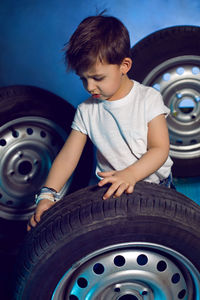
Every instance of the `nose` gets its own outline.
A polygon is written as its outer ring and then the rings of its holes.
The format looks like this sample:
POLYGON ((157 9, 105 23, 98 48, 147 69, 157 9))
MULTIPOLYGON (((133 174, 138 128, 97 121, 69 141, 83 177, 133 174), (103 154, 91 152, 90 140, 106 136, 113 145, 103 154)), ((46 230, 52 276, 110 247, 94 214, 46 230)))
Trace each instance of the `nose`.
POLYGON ((91 93, 94 91, 95 91, 96 86, 94 80, 92 79, 88 79, 87 82, 87 87, 86 87, 88 92, 91 93))

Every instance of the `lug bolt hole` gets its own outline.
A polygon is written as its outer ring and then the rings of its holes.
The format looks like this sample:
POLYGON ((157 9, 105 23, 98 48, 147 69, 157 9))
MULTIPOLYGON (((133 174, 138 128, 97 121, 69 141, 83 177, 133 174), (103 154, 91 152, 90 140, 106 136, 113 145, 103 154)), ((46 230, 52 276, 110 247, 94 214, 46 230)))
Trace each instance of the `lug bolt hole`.
POLYGON ((99 275, 104 273, 104 266, 102 264, 98 263, 96 263, 93 267, 93 269, 94 273, 99 275))
POLYGON ((19 136, 19 132, 15 130, 12 131, 12 135, 15 139, 16 138, 19 136))
POLYGON ((146 255, 142 254, 138 256, 137 259, 137 263, 141 266, 142 266, 146 265, 148 261, 148 257, 146 255))
POLYGON ((179 282, 180 281, 180 277, 179 273, 175 273, 172 277, 171 280, 173 284, 175 284, 179 282))
POLYGON ((114 264, 119 267, 122 267, 125 263, 126 262, 124 257, 120 255, 119 255, 115 257, 114 260, 114 264))
POLYGON ((184 289, 180 291, 178 295, 178 299, 183 299, 184 298, 186 294, 186 290, 184 289))
POLYGON ((165 261, 160 261, 157 265, 157 270, 160 272, 162 272, 166 270, 167 269, 167 265, 165 261))
POLYGON ((5 139, 1 139, 0 142, 0 146, 5 146, 6 144, 6 140, 5 139))
POLYGON ((41 137, 44 138, 46 137, 46 133, 43 131, 41 131, 40 134, 41 137))
POLYGON ((26 130, 28 135, 32 135, 33 133, 33 129, 31 128, 27 128, 27 130, 26 130))
POLYGON ((77 280, 77 282, 79 287, 82 288, 86 288, 88 284, 88 282, 85 278, 81 277, 77 280))
POLYGON ((147 291, 143 291, 142 294, 144 296, 148 294, 148 292, 147 291))

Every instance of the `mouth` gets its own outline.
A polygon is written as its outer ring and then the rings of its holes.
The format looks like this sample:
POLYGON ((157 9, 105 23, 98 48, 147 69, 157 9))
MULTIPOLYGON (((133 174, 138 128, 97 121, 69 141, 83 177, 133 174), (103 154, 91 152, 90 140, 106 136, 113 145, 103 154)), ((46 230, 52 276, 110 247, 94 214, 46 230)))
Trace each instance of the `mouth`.
POLYGON ((98 99, 102 96, 99 94, 92 94, 92 97, 96 99, 98 99))

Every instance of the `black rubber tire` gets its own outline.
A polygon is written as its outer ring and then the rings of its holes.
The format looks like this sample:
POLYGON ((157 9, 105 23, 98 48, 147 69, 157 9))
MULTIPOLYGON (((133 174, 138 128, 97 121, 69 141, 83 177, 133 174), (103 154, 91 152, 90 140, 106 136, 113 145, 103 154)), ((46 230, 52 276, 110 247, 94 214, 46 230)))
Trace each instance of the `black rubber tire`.
MULTIPOLYGON (((57 124, 68 134, 70 133, 71 129, 71 125, 75 112, 75 108, 71 104, 60 97, 46 90, 37 87, 31 86, 11 86, 7 87, 0 88, 0 126, 2 126, 6 123, 15 119, 26 116, 37 116, 46 118, 53 121, 57 124)), ((77 168, 76 177, 78 180, 75 179, 71 186, 69 191, 72 192, 78 189, 87 185, 91 175, 91 171, 93 160, 92 161, 93 156, 92 155, 93 151, 90 143, 87 144, 90 144, 83 153, 83 157, 80 162, 80 168, 77 168)))
MULTIPOLYGON (((59 281, 62 277, 72 266, 77 267, 76 263, 88 255, 96 251, 105 247, 110 247, 115 244, 132 243, 132 242, 161 244, 164 247, 168 247, 178 252, 189 260, 196 268, 200 273, 200 229, 199 225, 200 221, 200 207, 188 198, 173 190, 153 184, 142 182, 136 185, 134 193, 130 195, 123 194, 120 198, 103 201, 102 197, 107 187, 99 188, 96 186, 88 187, 67 196, 45 213, 40 223, 27 236, 19 257, 15 279, 15 284, 14 299, 17 300, 50 300, 54 292, 59 281)), ((63 297, 58 299, 67 299, 63 297)), ((80 299, 71 297, 71 299, 80 299)), ((189 297, 189 299, 198 299, 189 297)))
MULTIPOLYGON (((27 117, 32 116, 41 117, 53 121, 57 125, 64 130, 66 136, 70 133, 71 129, 71 125, 75 112, 75 108, 68 102, 56 95, 50 92, 40 88, 31 86, 10 86, 6 87, 0 88, 0 126, 2 126, 9 122, 19 118, 27 117)), ((90 179, 93 161, 93 150, 91 145, 92 144, 88 142, 84 152, 78 166, 73 180, 68 191, 72 192, 85 186, 87 186, 90 179)), ((64 140, 60 143, 60 149, 63 144, 64 140)), ((36 191, 38 190, 38 187, 35 187, 36 191)), ((0 139, 2 138, 0 135, 0 139)))
POLYGON ((24 116, 31 116, 33 115, 38 116, 45 117, 54 121, 67 131, 68 134, 70 131, 70 126, 73 119, 74 114, 75 110, 73 106, 69 103, 63 99, 56 95, 44 89, 33 86, 22 86, 20 85, 16 86, 0 87, 0 107, 1 105, 0 114, 0 126, 1 126, 10 121, 24 116))
MULTIPOLYGON (((200 27, 194 26, 176 26, 174 27, 166 28, 153 33, 138 42, 132 49, 132 53, 133 65, 129 73, 129 77, 147 85, 153 85, 153 78, 148 80, 147 77, 151 72, 155 68, 170 59, 183 56, 196 56, 200 58, 200 27)), ((200 176, 200 156, 194 158, 191 153, 190 159, 171 154, 172 158, 174 162, 173 173, 175 177, 181 177, 200 176)), ((199 114, 194 122, 196 122, 196 126, 198 126, 200 118, 199 114)), ((196 140, 196 138, 191 137, 192 142, 196 140)), ((181 63, 177 61, 177 66, 181 63)), ((197 66, 200 67, 200 66, 197 61, 197 66)), ((178 136, 176 140, 179 140, 178 136)), ((166 71, 167 73, 167 66, 166 71)))
POLYGON ((170 58, 176 57, 177 55, 181 56, 186 55, 195 55, 199 56, 200 50, 200 27, 190 26, 174 26, 176 27, 171 27, 160 30, 149 35, 137 43, 132 49, 132 54, 133 64, 132 68, 129 73, 130 77, 143 83, 144 78, 149 74, 151 70, 161 63, 170 58))
MULTIPOLYGON (((4 147, 3 143, 5 139, 3 135, 4 131, 2 129, 8 124, 25 117, 40 117, 48 120, 63 130, 65 136, 67 137, 71 129, 71 125, 75 112, 75 108, 69 103, 55 94, 40 88, 32 86, 9 86, 0 88, 0 150, 4 147)), ((0 208, 2 213, 5 209, 5 217, 1 215, 0 222, 0 250, 13 252, 13 251, 22 240, 26 232, 26 226, 28 218, 35 208, 34 203, 34 196, 33 192, 36 193, 43 184, 46 178, 40 178, 38 173, 36 174, 34 182, 30 184, 30 189, 34 189, 30 194, 30 203, 26 206, 23 201, 22 205, 17 208, 12 210, 12 206, 6 206, 3 200, 4 187, 2 187, 3 181, 7 179, 8 174, 2 170, 1 172, 0 197, 0 208), (39 176, 40 181, 36 180, 39 176), (22 216, 24 212, 25 217, 22 216)), ((91 176, 93 160, 93 151, 91 143, 88 142, 78 166, 75 172, 67 193, 72 192, 88 185, 91 176)), ((15 147, 22 140, 16 138, 14 143, 10 147, 15 147)), ((59 140, 58 148, 61 148, 64 142, 64 138, 59 140)), ((15 194, 14 185, 12 193, 15 194)), ((10 160, 12 160, 15 154, 14 153, 10 160)), ((14 130, 15 126, 9 130, 14 130)), ((1 158, 1 167, 2 165, 2 156, 1 158)), ((16 196, 18 192, 16 189, 16 196)))

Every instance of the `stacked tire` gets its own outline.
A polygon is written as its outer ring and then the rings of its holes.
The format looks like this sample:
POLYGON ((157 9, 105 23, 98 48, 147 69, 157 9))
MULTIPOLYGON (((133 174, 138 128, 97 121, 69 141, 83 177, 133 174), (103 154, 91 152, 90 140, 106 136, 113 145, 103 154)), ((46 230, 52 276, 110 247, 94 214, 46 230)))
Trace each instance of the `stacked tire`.
POLYGON ((105 201, 101 200, 107 187, 103 188, 92 186, 85 188, 65 197, 46 212, 41 221, 26 238, 18 263, 15 279, 15 285, 14 300, 50 299, 55 300, 69 299, 73 300, 92 299, 166 299, 170 300, 179 299, 199 300, 200 291, 200 207, 191 200, 173 190, 153 184, 142 182, 137 184, 133 194, 125 194, 118 198, 111 198, 105 201))
POLYGON ((170 138, 170 154, 174 162, 173 173, 175 177, 191 177, 200 175, 200 82, 200 27, 192 26, 175 26, 158 31, 148 36, 135 45, 132 49, 133 66, 130 72, 130 77, 146 85, 151 86, 160 91, 163 97, 165 105, 169 107, 171 112, 167 119, 170 138))

